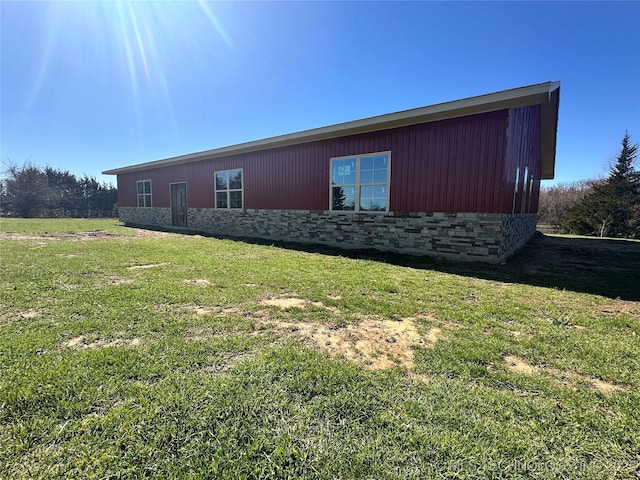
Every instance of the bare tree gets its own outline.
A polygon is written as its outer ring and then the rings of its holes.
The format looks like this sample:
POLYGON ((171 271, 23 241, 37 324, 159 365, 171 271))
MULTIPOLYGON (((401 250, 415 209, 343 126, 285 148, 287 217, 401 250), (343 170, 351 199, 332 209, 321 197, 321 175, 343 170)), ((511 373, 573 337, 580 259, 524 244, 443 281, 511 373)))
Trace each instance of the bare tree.
POLYGON ((559 230, 568 209, 575 204, 581 201, 592 189, 594 184, 598 184, 602 180, 584 180, 582 181, 567 183, 562 183, 549 187, 542 187, 540 192, 539 209, 538 214, 540 223, 551 226, 554 230, 559 230))

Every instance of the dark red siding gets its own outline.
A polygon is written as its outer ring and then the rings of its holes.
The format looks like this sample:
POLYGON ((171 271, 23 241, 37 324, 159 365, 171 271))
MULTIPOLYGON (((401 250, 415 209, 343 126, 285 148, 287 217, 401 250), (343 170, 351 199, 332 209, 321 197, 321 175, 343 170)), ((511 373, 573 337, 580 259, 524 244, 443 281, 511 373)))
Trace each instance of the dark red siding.
POLYGON ((136 180, 151 179, 154 207, 169 207, 169 183, 187 181, 188 207, 214 207, 214 171, 242 168, 244 176, 244 207, 250 209, 288 209, 327 210, 329 206, 329 178, 330 158, 357 154, 391 151, 390 211, 449 212, 475 212, 498 213, 504 211, 505 200, 504 195, 505 175, 504 166, 507 144, 507 122, 512 120, 506 110, 303 144, 124 174, 118 175, 119 205, 136 206, 136 180))
POLYGON ((509 213, 513 212, 514 198, 514 190, 518 191, 515 201, 516 208, 515 213, 537 213, 540 186, 541 168, 540 113, 540 105, 533 105, 509 110, 506 163, 504 174, 505 195, 502 204, 502 213, 509 213), (521 208, 525 186, 524 170, 526 166, 533 177, 531 188, 531 201, 525 200, 527 207, 523 212, 521 208), (515 184, 517 169, 520 171, 518 185, 515 184))

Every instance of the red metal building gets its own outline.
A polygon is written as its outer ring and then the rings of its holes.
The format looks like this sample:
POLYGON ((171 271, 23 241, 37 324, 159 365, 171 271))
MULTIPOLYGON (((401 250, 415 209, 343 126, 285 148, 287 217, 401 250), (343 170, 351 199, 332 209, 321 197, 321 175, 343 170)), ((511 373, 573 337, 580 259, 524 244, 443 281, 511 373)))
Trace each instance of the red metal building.
POLYGON ((249 236, 326 243, 356 248, 369 247, 437 255, 501 261, 521 245, 535 230, 540 180, 553 178, 560 83, 550 82, 540 84, 216 149, 105 171, 117 175, 120 218, 130 224, 186 227, 230 236, 249 236), (354 229, 344 240, 344 233, 306 238, 298 223, 308 223, 310 231, 316 228, 311 217, 323 224, 343 225, 348 222, 369 227, 354 229), (437 248, 453 229, 461 227, 450 221, 435 221, 443 215, 450 220, 453 214, 469 232, 465 241, 454 241, 437 248), (474 238, 473 230, 486 230, 485 222, 502 224, 493 241, 474 238), (290 232, 275 225, 269 229, 270 219, 281 223, 284 214, 294 224, 290 232), (410 236, 405 241, 395 242, 397 226, 410 236), (504 238, 512 229, 523 230, 505 245, 504 238), (405 217, 414 218, 415 225, 405 225, 405 217))

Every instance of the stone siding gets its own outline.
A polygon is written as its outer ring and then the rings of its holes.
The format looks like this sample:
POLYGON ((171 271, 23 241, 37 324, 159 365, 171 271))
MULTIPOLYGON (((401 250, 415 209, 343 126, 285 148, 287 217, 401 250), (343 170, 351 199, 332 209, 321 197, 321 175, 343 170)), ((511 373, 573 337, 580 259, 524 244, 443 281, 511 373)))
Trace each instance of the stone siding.
POLYGON ((118 213, 120 221, 131 225, 152 226, 171 227, 171 208, 153 207, 118 207, 118 213))
MULTIPOLYGON (((535 231, 536 215, 519 215, 468 213, 444 213, 390 212, 382 214, 299 210, 219 210, 208 208, 189 208, 188 213, 188 229, 222 236, 257 238, 278 241, 289 241, 310 244, 320 244, 349 249, 368 249, 447 258, 497 263, 502 262, 525 243, 535 231)), ((171 227, 171 212, 169 208, 148 208, 120 207, 120 220, 131 225, 171 227)))
POLYGON ((537 218, 537 214, 502 214, 502 222, 501 233, 502 231, 501 248, 499 258, 500 263, 504 261, 524 245, 534 234, 536 230, 537 218))

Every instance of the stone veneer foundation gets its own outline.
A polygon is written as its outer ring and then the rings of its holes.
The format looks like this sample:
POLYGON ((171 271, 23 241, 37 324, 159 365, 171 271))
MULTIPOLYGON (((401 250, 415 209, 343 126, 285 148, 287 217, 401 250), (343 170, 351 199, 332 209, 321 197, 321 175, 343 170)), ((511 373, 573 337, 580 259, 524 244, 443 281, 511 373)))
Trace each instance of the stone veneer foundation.
MULTIPOLYGON (((208 208, 188 208, 187 230, 223 236, 252 238, 326 245, 347 249, 374 249, 409 254, 495 263, 501 263, 529 240, 536 230, 536 214, 445 213, 439 212, 429 213, 407 212, 367 213, 295 210, 219 210, 208 208)), ((171 208, 157 208, 119 207, 120 221, 130 225, 171 228, 171 208)))

